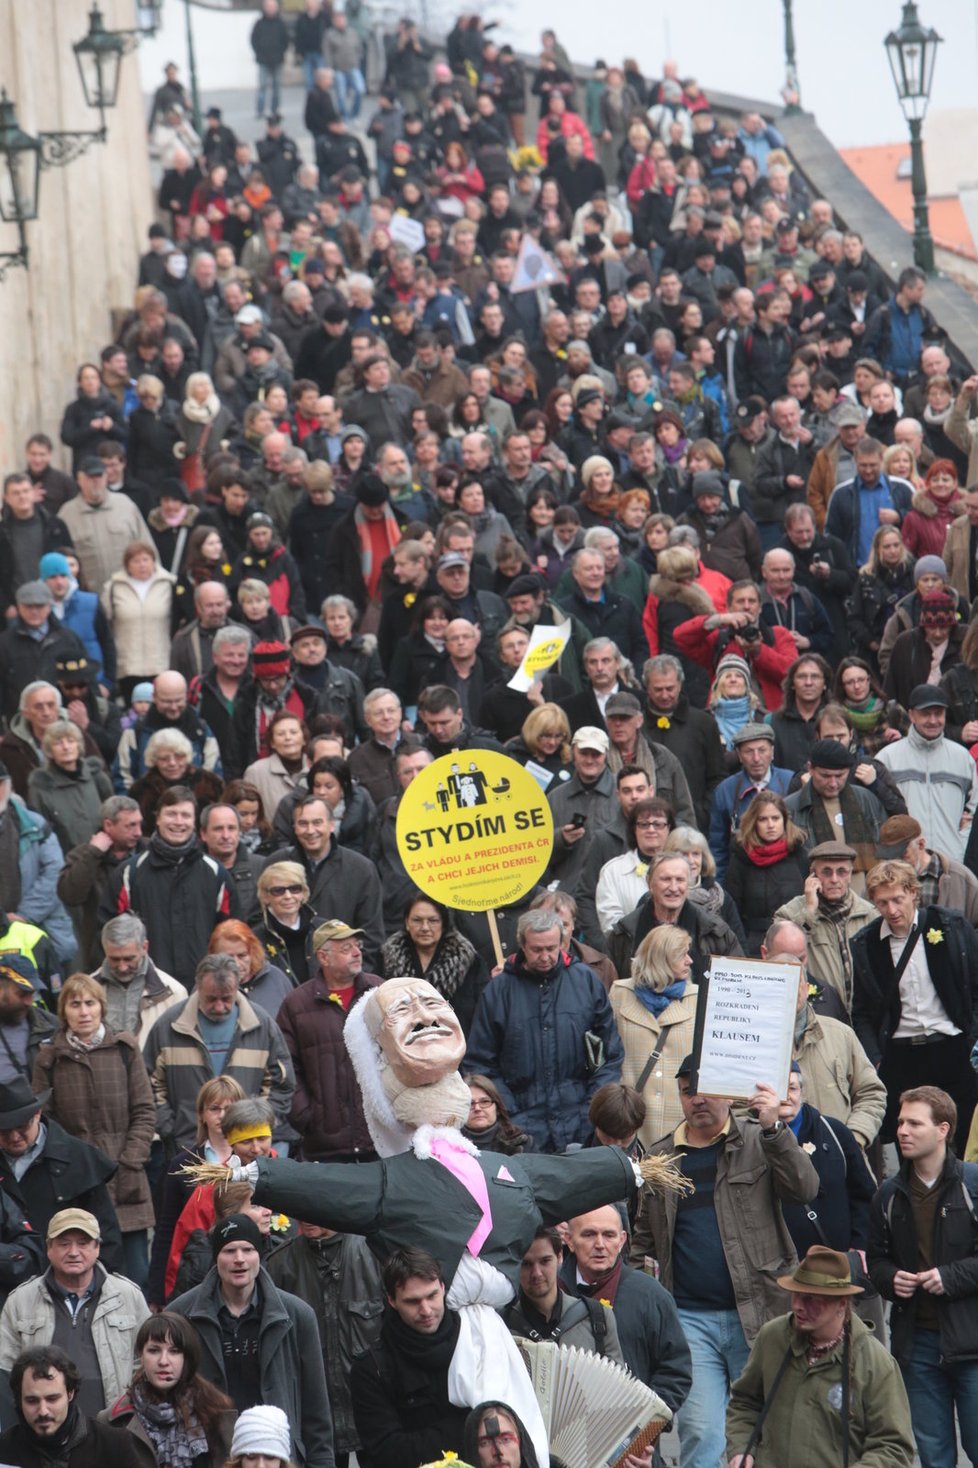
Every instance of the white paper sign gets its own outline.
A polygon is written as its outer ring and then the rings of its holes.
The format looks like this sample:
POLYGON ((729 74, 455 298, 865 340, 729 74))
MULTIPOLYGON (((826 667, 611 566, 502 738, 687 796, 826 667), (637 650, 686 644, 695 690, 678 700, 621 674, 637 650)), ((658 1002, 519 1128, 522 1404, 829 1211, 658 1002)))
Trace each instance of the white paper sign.
POLYGON ((743 1100, 753 1095, 759 1082, 771 1086, 782 1100, 787 1097, 800 973, 800 965, 751 959, 715 957, 711 960, 702 1015, 698 1017, 697 1089, 701 1094, 743 1100))
POLYGON ((544 671, 559 660, 571 636, 571 625, 569 621, 558 626, 536 626, 532 629, 526 652, 518 670, 514 673, 507 686, 517 691, 525 692, 533 685, 535 673, 544 671))
POLYGON ((549 254, 528 234, 524 233, 516 259, 513 279, 510 286, 510 294, 521 293, 548 287, 563 282, 565 278, 549 254))
POLYGON ((421 251, 425 243, 424 229, 421 223, 404 215, 394 214, 388 226, 388 233, 393 241, 406 247, 415 252, 421 251))

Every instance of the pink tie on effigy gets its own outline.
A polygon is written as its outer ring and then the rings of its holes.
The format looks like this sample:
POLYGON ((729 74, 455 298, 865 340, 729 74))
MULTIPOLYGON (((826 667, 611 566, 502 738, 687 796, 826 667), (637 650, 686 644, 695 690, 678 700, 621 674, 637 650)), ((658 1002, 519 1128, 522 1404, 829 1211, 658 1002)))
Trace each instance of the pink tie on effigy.
POLYGON ((451 1172, 465 1188, 482 1210, 482 1217, 465 1245, 469 1253, 477 1257, 492 1228, 492 1218, 486 1180, 476 1158, 463 1148, 454 1145, 443 1136, 431 1140, 431 1155, 451 1172))

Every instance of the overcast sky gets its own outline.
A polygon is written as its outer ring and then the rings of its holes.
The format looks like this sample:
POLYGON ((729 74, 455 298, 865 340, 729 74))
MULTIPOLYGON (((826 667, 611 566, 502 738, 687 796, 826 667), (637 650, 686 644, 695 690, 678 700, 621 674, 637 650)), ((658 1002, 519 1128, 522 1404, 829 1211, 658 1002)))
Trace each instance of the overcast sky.
MULTIPOLYGON (((646 75, 659 75, 663 58, 675 57, 682 73, 695 74, 708 95, 711 87, 776 102, 784 77, 782 8, 780 0, 691 0, 679 7, 657 0, 639 6, 628 0, 537 0, 511 0, 502 11, 494 11, 491 4, 480 7, 486 16, 499 15, 501 35, 531 52, 538 48, 540 29, 553 25, 574 61, 589 62, 600 54, 607 62, 634 54, 646 75)), ((839 147, 900 141, 907 136, 883 45, 883 36, 900 24, 901 0, 794 0, 796 46, 803 105, 814 113, 823 131, 839 147)), ((978 0, 919 0, 919 18, 944 38, 936 63, 932 106, 973 107, 978 93, 978 0)))

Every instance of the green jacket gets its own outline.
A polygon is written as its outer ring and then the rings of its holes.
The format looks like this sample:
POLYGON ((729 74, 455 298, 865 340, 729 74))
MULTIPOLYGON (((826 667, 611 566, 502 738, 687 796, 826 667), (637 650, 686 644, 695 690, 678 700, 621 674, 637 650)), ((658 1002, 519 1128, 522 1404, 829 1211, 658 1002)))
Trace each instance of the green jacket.
MULTIPOLYGON (((765 1420, 760 1443, 753 1450, 754 1468, 784 1468, 790 1464, 804 1464, 806 1468, 840 1468, 842 1461, 841 1399, 842 1344, 811 1367, 807 1365, 804 1340, 793 1332, 792 1315, 782 1315, 763 1326, 754 1344, 744 1372, 733 1385, 726 1417, 727 1459, 743 1452, 790 1343, 793 1355, 765 1420)), ((853 1314, 849 1434, 850 1468, 911 1468, 915 1450, 909 1405, 900 1370, 892 1356, 860 1319, 853 1314)))

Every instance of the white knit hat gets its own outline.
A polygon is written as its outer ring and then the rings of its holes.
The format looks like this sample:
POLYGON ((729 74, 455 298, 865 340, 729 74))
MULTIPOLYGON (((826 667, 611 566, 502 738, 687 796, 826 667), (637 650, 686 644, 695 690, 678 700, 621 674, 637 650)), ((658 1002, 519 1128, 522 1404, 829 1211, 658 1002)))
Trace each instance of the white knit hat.
POLYGON ((285 1412, 278 1407, 261 1405, 248 1409, 241 1413, 234 1427, 230 1456, 234 1458, 249 1454, 276 1457, 285 1462, 291 1461, 291 1449, 289 1423, 285 1412))

